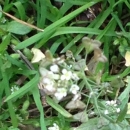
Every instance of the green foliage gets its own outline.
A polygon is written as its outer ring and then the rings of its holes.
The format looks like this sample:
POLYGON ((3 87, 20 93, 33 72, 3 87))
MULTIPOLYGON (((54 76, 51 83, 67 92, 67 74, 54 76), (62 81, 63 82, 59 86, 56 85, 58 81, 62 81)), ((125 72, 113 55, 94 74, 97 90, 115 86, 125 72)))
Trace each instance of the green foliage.
MULTIPOLYGON (((127 51, 130 51, 130 25, 129 16, 130 2, 127 0, 54 0, 38 0, 34 1, 22 0, 1 0, 0 3, 0 60, 0 129, 5 130, 34 129, 40 127, 41 130, 45 130, 49 127, 52 127, 56 123, 61 130, 90 130, 94 129, 109 130, 126 130, 130 129, 129 118, 130 118, 128 109, 130 86, 130 67, 125 65, 125 55, 127 51), (68 95, 62 100, 57 103, 52 95, 40 91, 46 86, 41 83, 43 77, 40 75, 39 70, 40 63, 30 63, 33 57, 32 48, 38 48, 43 52, 45 52, 46 58, 41 63, 45 71, 48 71, 50 66, 59 61, 53 61, 60 57, 66 64, 60 65, 61 69, 65 68, 69 71, 76 72, 80 79, 79 81, 70 80, 68 85, 77 84, 80 88, 79 92, 83 98, 73 101, 71 100, 74 95, 67 91, 68 95), (76 109, 65 109, 68 102, 73 103, 76 109), (85 108, 82 110, 78 105, 81 103, 85 104, 85 108), (84 110, 86 114, 78 114, 84 110), (79 117, 74 118, 77 113, 79 117)), ((62 71, 59 71, 60 75, 62 75, 62 71)), ((53 81, 58 82, 58 79, 53 81)))

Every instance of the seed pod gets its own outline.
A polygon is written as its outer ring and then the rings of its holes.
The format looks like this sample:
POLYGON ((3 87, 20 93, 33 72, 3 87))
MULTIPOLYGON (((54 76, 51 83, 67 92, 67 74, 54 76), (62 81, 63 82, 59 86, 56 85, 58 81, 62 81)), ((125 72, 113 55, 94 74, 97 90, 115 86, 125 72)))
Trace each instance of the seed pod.
POLYGON ((30 104, 29 100, 27 100, 23 103, 22 110, 26 111, 24 110, 27 110, 30 104))
POLYGON ((33 55, 30 50, 31 49, 25 48, 24 48, 23 52, 26 57, 30 60, 32 59, 33 55))

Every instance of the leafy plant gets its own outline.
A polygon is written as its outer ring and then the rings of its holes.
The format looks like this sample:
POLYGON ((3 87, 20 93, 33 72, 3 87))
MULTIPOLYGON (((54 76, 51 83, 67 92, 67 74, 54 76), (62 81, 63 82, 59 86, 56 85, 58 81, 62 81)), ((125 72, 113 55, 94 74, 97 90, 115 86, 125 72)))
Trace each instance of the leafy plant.
POLYGON ((89 130, 93 129, 110 130, 116 129, 123 130, 129 130, 129 92, 130 80, 129 76, 130 70, 129 65, 130 67, 129 28, 129 10, 130 8, 128 0, 115 0, 111 1, 95 0, 92 1, 88 0, 39 0, 35 1, 21 0, 15 0, 11 1, 7 0, 3 1, 1 0, 0 3, 0 59, 0 129, 5 130, 31 129, 39 128, 43 130, 50 129, 69 130, 89 130))

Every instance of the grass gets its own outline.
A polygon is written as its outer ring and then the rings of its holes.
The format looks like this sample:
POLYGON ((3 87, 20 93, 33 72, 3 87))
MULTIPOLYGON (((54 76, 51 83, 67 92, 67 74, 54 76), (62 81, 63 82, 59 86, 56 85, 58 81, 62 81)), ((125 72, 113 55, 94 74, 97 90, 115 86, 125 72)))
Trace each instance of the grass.
POLYGON ((129 64, 129 56, 125 56, 130 50, 129 40, 130 40, 129 32, 130 28, 129 14, 130 4, 128 0, 105 0, 68 0, 53 0, 55 1, 45 0, 30 1, 24 0, 15 0, 11 1, 7 0, 4 1, 0 1, 0 38, 1 42, 0 47, 0 129, 2 130, 37 129, 46 130, 53 126, 54 122, 58 126, 60 130, 93 130, 91 129, 111 130, 115 129, 120 130, 128 130, 130 126, 129 120, 130 116, 129 105, 130 79, 129 75, 130 69, 126 62, 129 64), (69 76, 70 72, 79 76, 79 80, 73 79, 65 80, 55 79, 56 75, 52 78, 48 71, 48 69, 55 64, 59 65, 59 71, 55 73, 62 77, 64 76, 63 69, 67 70, 66 74, 69 76), (36 53, 30 50, 35 47, 45 54, 45 58, 35 63, 32 62, 33 57, 36 53), (76 85, 80 88, 76 92, 81 94, 81 98, 75 99, 75 101, 71 100, 75 94, 70 91, 72 85, 76 85), (43 81, 43 79, 50 78, 53 85, 56 86, 55 91, 47 89, 43 81), (55 95, 61 88, 67 91, 65 96, 59 101, 55 95), (65 61, 61 64, 56 61, 56 58, 60 58, 65 61), (81 19, 85 14, 85 20, 81 19), (60 88, 58 85, 60 82, 60 88))

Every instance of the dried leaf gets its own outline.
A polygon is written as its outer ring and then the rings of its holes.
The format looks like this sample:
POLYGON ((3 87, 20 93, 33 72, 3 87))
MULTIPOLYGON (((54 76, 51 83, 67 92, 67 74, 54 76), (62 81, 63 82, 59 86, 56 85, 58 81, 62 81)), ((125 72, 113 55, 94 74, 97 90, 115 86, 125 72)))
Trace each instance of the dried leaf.
POLYGON ((125 55, 126 64, 125 62, 125 64, 127 67, 130 66, 130 51, 127 51, 125 55))
POLYGON ((73 116, 74 119, 82 122, 87 122, 88 120, 88 114, 87 116, 86 111, 81 111, 83 112, 80 112, 74 115, 73 116))
POLYGON ((95 49, 98 49, 99 48, 101 44, 100 41, 89 39, 91 38, 85 37, 82 39, 82 42, 87 52, 88 53, 89 53, 95 49))
POLYGON ((82 101, 78 100, 71 100, 65 107, 68 109, 72 110, 73 109, 84 109, 86 106, 82 101))
POLYGON ((31 50, 34 55, 34 56, 31 62, 34 63, 36 63, 45 58, 45 56, 41 51, 41 50, 36 48, 32 48, 31 50))
POLYGON ((107 58, 106 57, 103 53, 101 49, 99 48, 100 49, 95 49, 94 52, 94 59, 97 61, 103 62, 107 62, 107 58))
POLYGON ((85 70, 87 66, 86 67, 86 63, 85 59, 82 59, 80 60, 76 62, 75 61, 74 68, 76 70, 85 70))
POLYGON ((127 114, 130 114, 130 103, 128 103, 127 114))

